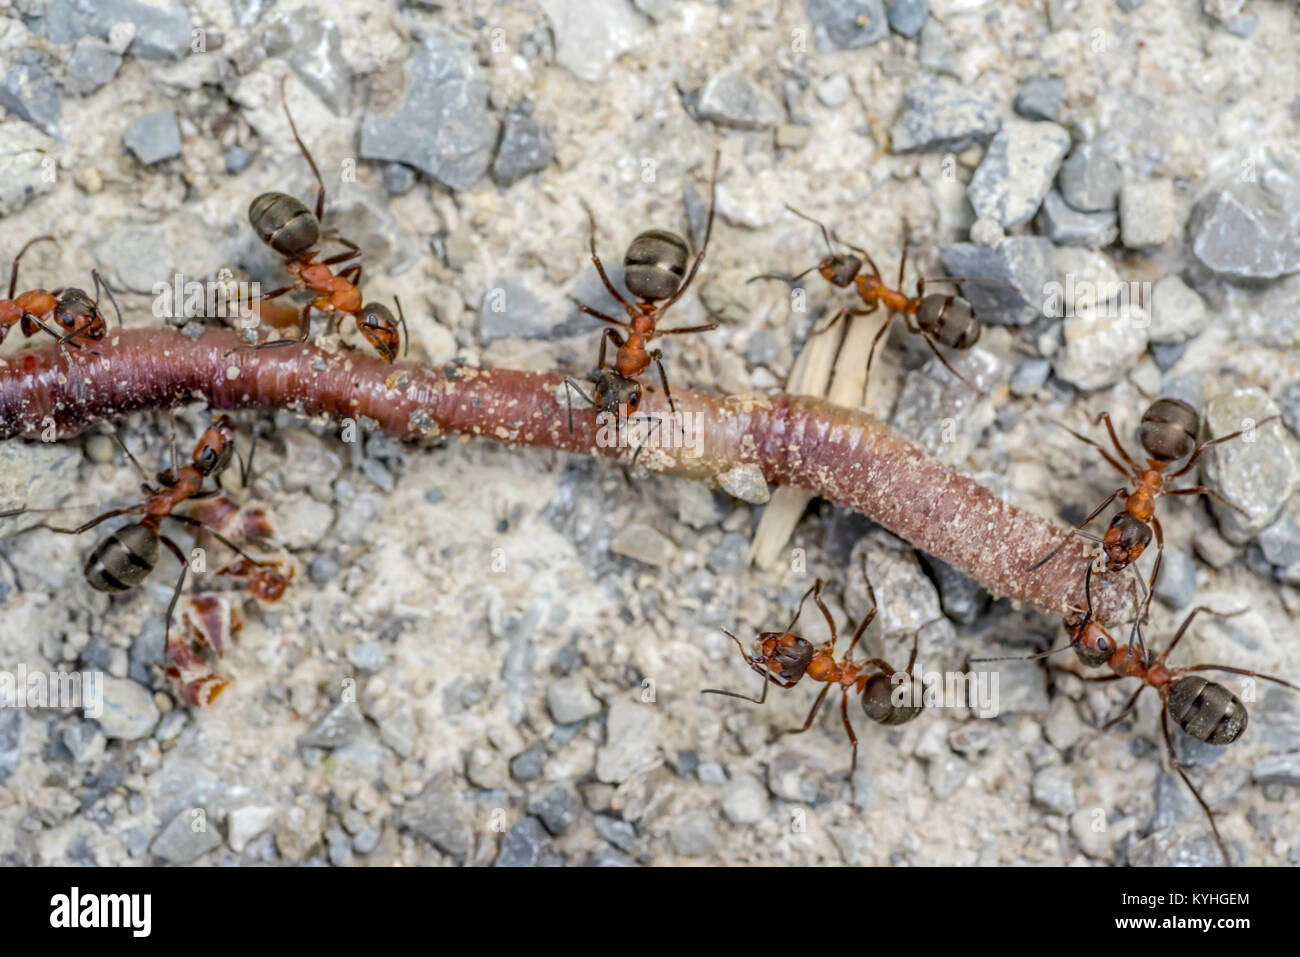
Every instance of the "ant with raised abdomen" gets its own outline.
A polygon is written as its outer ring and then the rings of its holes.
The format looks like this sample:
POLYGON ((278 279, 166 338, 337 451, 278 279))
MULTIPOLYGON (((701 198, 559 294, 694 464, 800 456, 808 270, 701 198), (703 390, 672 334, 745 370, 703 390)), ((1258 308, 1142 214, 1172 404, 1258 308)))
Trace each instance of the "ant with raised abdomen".
MULTIPOLYGON (((1188 473, 1196 464, 1205 450, 1245 434, 1250 427, 1196 444, 1201 422, 1198 414, 1187 402, 1172 398, 1161 398, 1152 403, 1142 416, 1139 431, 1139 440, 1148 457, 1145 468, 1138 466, 1121 444, 1108 413, 1103 410, 1096 422, 1104 422, 1119 460, 1098 442, 1062 425, 1072 435, 1096 449, 1106 461, 1133 484, 1133 489, 1119 487, 1070 532, 1102 545, 1108 571, 1122 570, 1137 560, 1155 533, 1157 553, 1139 621, 1147 621, 1151 598, 1161 565, 1164 543, 1163 528, 1155 514, 1157 497, 1207 494, 1245 515, 1244 510, 1227 500, 1217 491, 1203 485, 1181 489, 1165 489, 1165 483, 1188 473), (1081 530, 1116 500, 1124 497, 1124 509, 1115 515, 1103 536, 1099 538, 1081 530), (1166 475, 1166 469, 1185 456, 1189 456, 1181 468, 1166 475)), ((1067 539, 1026 570, 1032 572, 1043 566, 1069 543, 1067 539)), ((1262 425, 1278 417, 1271 416, 1254 425, 1262 425)), ((1141 636, 1136 628, 1132 634, 1141 636)))
MULTIPOLYGON (((626 337, 615 329, 603 330, 598 363, 588 376, 594 387, 590 396, 573 379, 565 378, 565 387, 576 391, 602 414, 616 414, 625 405, 630 416, 636 413, 643 391, 637 379, 654 362, 658 369, 671 412, 675 410, 660 350, 646 348, 655 336, 703 332, 718 328, 715 322, 673 329, 658 329, 658 322, 689 288, 704 259, 713 226, 720 153, 715 153, 711 182, 711 200, 704 239, 688 271, 689 249, 685 240, 673 232, 654 228, 637 234, 624 255, 624 283, 635 302, 631 302, 620 293, 606 273, 596 247, 596 224, 594 214, 588 208, 591 258, 606 289, 625 308, 628 319, 617 319, 574 299, 581 312, 626 330, 626 337), (617 350, 612 369, 606 365, 607 344, 612 341, 617 350)), ((569 403, 569 426, 572 433, 572 407, 569 403)))
POLYGON ((858 742, 848 715, 849 693, 855 691, 860 695, 863 711, 870 720, 883 725, 897 725, 911 721, 921 713, 923 697, 920 684, 911 674, 917 655, 920 630, 943 619, 935 619, 924 624, 913 633, 913 643, 906 668, 898 672, 880 657, 854 661, 852 651, 878 613, 878 605, 867 572, 864 555, 862 572, 872 606, 858 627, 844 656, 837 660, 834 653, 837 636, 836 625, 820 594, 825 584, 819 578, 803 596, 792 620, 783 632, 762 632, 758 637, 755 655, 749 655, 735 634, 723 630, 736 644, 749 667, 764 678, 762 692, 758 697, 720 689, 704 689, 702 693, 720 694, 760 704, 764 703, 770 683, 785 689, 793 688, 804 676, 825 685, 816 699, 802 727, 779 732, 768 741, 770 745, 786 734, 804 733, 808 730, 832 686, 839 686, 842 692, 841 718, 852 747, 852 756, 849 774, 851 804, 856 807, 855 776, 858 742), (793 632, 806 601, 811 595, 828 623, 831 639, 818 648, 793 632), (896 704, 894 695, 904 681, 909 683, 904 700, 915 704, 896 704))
MULTIPOLYGON (((281 94, 284 110, 294 138, 317 180, 318 189, 314 212, 293 196, 279 192, 267 192, 256 197, 249 206, 250 222, 260 239, 284 258, 284 267, 296 281, 261 296, 260 300, 271 300, 293 291, 309 290, 315 297, 302 307, 300 322, 301 339, 305 339, 310 328, 310 313, 313 307, 327 313, 331 324, 344 315, 353 317, 362 336, 389 362, 393 361, 401 344, 397 325, 405 332, 406 326, 400 303, 397 299, 398 317, 395 321, 391 311, 377 301, 363 304, 359 284, 362 271, 361 263, 354 263, 336 274, 331 267, 346 263, 360 256, 360 247, 341 236, 330 237, 346 247, 345 252, 317 261, 326 190, 320 171, 297 130, 288 106, 285 85, 286 78, 282 77, 281 94)), ((260 348, 299 340, 288 339, 260 343, 252 348, 260 348)))
MULTIPOLYGON (((1149 653, 1139 637, 1137 652, 1131 639, 1127 647, 1115 640, 1095 618, 1091 598, 1092 564, 1085 574, 1086 611, 1074 613, 1065 620, 1071 648, 1084 666, 1109 668, 1114 674, 1087 678, 1092 681, 1110 681, 1136 677, 1141 683, 1119 713, 1101 726, 1106 731, 1128 715, 1147 686, 1155 689, 1161 697, 1161 726, 1172 768, 1178 773, 1204 811, 1226 863, 1232 863, 1210 807, 1185 772, 1175 750, 1170 725, 1170 717, 1187 735, 1211 745, 1225 746, 1239 739, 1248 725, 1248 711, 1240 699, 1225 686, 1191 673, 1205 671, 1221 671, 1266 680, 1300 692, 1300 686, 1277 677, 1222 664, 1197 664, 1179 668, 1166 665, 1167 658, 1181 640, 1200 611, 1224 618, 1244 613, 1247 609, 1224 613, 1202 605, 1195 608, 1185 618, 1167 647, 1158 654, 1149 653)), ((1039 659, 1066 649, 1062 648, 1029 657, 1039 659)), ((971 661, 1011 660, 1004 658, 979 658, 971 661)), ((1140 631, 1141 621, 1134 622, 1134 631, 1140 631)))
MULTIPOLYGON (((836 288, 855 287, 866 308, 860 309, 845 308, 813 334, 820 334, 828 330, 843 317, 869 315, 883 305, 890 314, 873 339, 867 363, 868 380, 877 347, 892 326, 894 318, 901 316, 909 332, 920 335, 945 368, 964 383, 964 378, 954 370, 936 346, 936 342, 957 350, 968 350, 979 341, 982 327, 970 302, 959 295, 924 292, 927 282, 961 283, 966 282, 1002 282, 994 279, 974 279, 970 277, 946 277, 939 279, 917 279, 917 295, 911 296, 887 285, 872 258, 864 249, 843 243, 860 256, 835 252, 831 233, 824 224, 787 204, 786 209, 819 227, 829 253, 815 265, 793 276, 777 273, 767 273, 752 277, 749 282, 765 279, 776 279, 792 284, 810 272, 816 271, 836 288), (871 271, 869 275, 863 272, 864 261, 871 271)), ((908 253, 908 228, 903 222, 903 242, 897 286, 903 285, 908 253)))

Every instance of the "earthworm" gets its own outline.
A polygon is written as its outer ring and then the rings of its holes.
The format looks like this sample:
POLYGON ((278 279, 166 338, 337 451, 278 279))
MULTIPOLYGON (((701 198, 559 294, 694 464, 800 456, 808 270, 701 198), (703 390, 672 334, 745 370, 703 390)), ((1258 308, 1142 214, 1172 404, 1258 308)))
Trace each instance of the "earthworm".
MULTIPOLYGON (((603 441, 592 408, 573 408, 571 432, 563 378, 559 374, 473 367, 453 362, 434 366, 394 362, 339 346, 295 343, 260 349, 247 348, 234 330, 209 331, 195 338, 170 329, 115 329, 91 351, 50 345, 27 349, 0 360, 0 436, 52 440, 76 435, 97 421, 204 400, 215 409, 289 410, 306 415, 350 419, 402 439, 431 441, 450 435, 487 437, 504 443, 631 459, 636 444, 603 441)), ((722 395, 676 390, 672 397, 681 422, 696 424, 693 443, 648 442, 636 464, 657 471, 734 488, 736 477, 747 477, 761 500, 763 484, 793 485, 865 515, 918 548, 967 574, 993 593, 1057 614, 1084 606, 1083 583, 1090 552, 1070 546, 1032 574, 1025 569, 1062 541, 1068 530, 1004 500, 971 479, 946 467, 871 415, 814 398, 781 394, 722 395)), ((1093 587, 1097 618, 1114 622, 1132 614, 1138 595, 1133 576, 1115 574, 1093 587)), ((639 415, 662 416, 670 410, 662 392, 645 396, 639 415)))

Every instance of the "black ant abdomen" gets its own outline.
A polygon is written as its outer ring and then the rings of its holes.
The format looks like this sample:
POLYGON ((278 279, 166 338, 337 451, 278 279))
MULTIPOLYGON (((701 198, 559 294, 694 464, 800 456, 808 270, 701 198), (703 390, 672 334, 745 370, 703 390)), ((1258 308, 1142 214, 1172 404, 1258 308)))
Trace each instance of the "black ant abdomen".
POLYGON ((260 239, 285 258, 298 258, 317 244, 320 236, 320 223, 310 209, 295 197, 279 192, 266 192, 255 197, 249 208, 249 220, 260 239))
POLYGON ((147 578, 157 564, 159 553, 159 536, 146 526, 132 523, 114 531, 100 541, 88 555, 84 564, 84 575, 90 586, 101 592, 122 592, 138 586, 147 578))
POLYGON ((629 292, 640 299, 651 302, 665 299, 677 292, 685 276, 689 257, 689 250, 684 240, 676 234, 665 230, 651 229, 637 235, 627 249, 623 262, 625 269, 624 282, 629 292))
POLYGON ((916 316, 918 327, 943 345, 959 350, 968 350, 978 342, 982 329, 980 321, 975 315, 972 305, 964 298, 951 294, 931 294, 924 297, 918 305, 916 316))
POLYGON ((1212 745, 1226 745, 1236 741, 1246 729, 1248 722, 1248 711, 1236 695, 1222 685, 1194 675, 1176 679, 1172 684, 1168 696, 1169 714, 1179 726, 1192 737, 1212 745))
POLYGON ((1181 400, 1170 398, 1160 398, 1143 413, 1139 429, 1140 442, 1144 450, 1157 462, 1173 462, 1187 456, 1194 450, 1200 429, 1199 415, 1190 405, 1181 400))
POLYGON ((895 693, 899 686, 895 684, 893 676, 877 675, 868 679, 862 690, 861 704, 865 715, 872 721, 885 726, 899 725, 910 721, 919 716, 923 709, 921 702, 921 689, 915 679, 909 675, 904 679, 912 686, 908 689, 909 699, 917 703, 913 705, 895 705, 893 699, 895 693))

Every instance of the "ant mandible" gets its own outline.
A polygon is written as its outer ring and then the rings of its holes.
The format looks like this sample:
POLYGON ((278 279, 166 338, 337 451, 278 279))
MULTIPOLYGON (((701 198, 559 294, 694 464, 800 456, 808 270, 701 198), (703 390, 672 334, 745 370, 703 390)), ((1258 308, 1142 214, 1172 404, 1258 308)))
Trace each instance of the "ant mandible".
MULTIPOLYGON (((328 313, 331 325, 345 315, 353 317, 362 336, 389 362, 393 361, 401 343, 397 325, 405 332, 406 326, 400 303, 395 297, 399 314, 396 320, 386 306, 376 302, 363 304, 359 284, 362 272, 361 263, 355 263, 335 274, 331 268, 361 256, 359 246, 338 235, 330 236, 346 248, 345 252, 317 261, 326 190, 320 171, 297 130, 287 103, 286 77, 281 78, 282 103, 295 141, 319 183, 314 213, 295 197, 279 192, 267 192, 256 197, 249 206, 249 220, 261 240, 284 258, 284 267, 296 281, 261 296, 260 300, 271 300, 293 291, 310 291, 316 296, 301 308, 300 340, 276 340, 253 346, 259 348, 306 339, 310 327, 310 314, 313 307, 328 313)), ((409 332, 405 346, 409 351, 409 332)))
MULTIPOLYGON (((1191 673, 1205 671, 1221 671, 1266 680, 1300 692, 1300 686, 1277 677, 1222 664, 1199 664, 1178 668, 1165 663, 1200 611, 1224 618, 1244 613, 1247 609, 1224 613, 1205 606, 1195 607, 1185 618, 1167 647, 1158 654, 1150 654, 1139 637, 1139 651, 1134 651, 1131 638, 1127 647, 1115 640, 1095 618, 1091 598, 1092 564, 1085 574, 1086 611, 1069 616, 1064 622, 1077 658, 1084 666, 1109 668, 1114 674, 1086 679, 1093 681, 1111 681, 1135 677, 1142 682, 1121 710, 1100 728, 1107 731, 1132 712, 1140 695, 1150 686, 1161 696, 1161 726, 1172 768, 1177 772, 1204 811, 1227 865, 1232 862, 1212 811, 1181 765, 1174 747, 1170 718, 1189 736, 1211 745, 1225 746, 1239 739, 1248 725, 1248 711, 1240 699, 1225 686, 1191 673)), ((1062 648, 1029 657, 1042 658, 1066 649, 1062 648)), ((1000 658, 973 659, 973 661, 1008 660, 1000 658)), ((1134 622, 1134 631, 1140 631, 1141 620, 1134 622)))
MULTIPOLYGON (((622 296, 606 273, 596 248, 596 224, 594 215, 588 207, 591 258, 606 289, 625 308, 628 319, 617 319, 574 299, 581 312, 626 330, 626 336, 611 328, 602 333, 598 363, 588 376, 594 387, 590 397, 574 380, 565 378, 566 389, 573 389, 596 408, 599 414, 616 414, 622 404, 630 415, 635 414, 644 393, 637 378, 654 362, 658 369, 671 412, 675 410, 660 350, 646 348, 655 336, 704 332, 717 328, 717 322, 665 330, 656 325, 685 292, 695 277, 705 256, 714 221, 720 152, 715 152, 711 180, 711 199, 704 240, 688 271, 689 247, 684 239, 671 231, 653 229, 637 234, 624 255, 624 282, 635 303, 622 296), (612 341, 617 351, 612 369, 607 366, 607 345, 612 341)), ((569 402, 569 427, 572 432, 572 406, 569 402)))
MULTIPOLYGON (((1157 497, 1207 494, 1245 515, 1241 508, 1225 499, 1218 491, 1202 485, 1181 489, 1165 489, 1165 483, 1189 473, 1207 448, 1241 436, 1250 429, 1244 429, 1196 444, 1200 428, 1200 416, 1187 402, 1173 398, 1161 398, 1152 403, 1142 416, 1139 429, 1139 441, 1148 457, 1145 468, 1139 467, 1121 444, 1108 412, 1101 412, 1096 422, 1104 423, 1120 461, 1098 442, 1062 425, 1072 435, 1096 449, 1106 461, 1134 485, 1132 491, 1127 487, 1118 488, 1070 532, 1102 545, 1108 571, 1123 570, 1138 559, 1155 533, 1157 553, 1139 621, 1147 621, 1153 591, 1161 565, 1164 543, 1162 526, 1155 514, 1157 497), (1124 497, 1124 509, 1115 515, 1101 538, 1081 531, 1117 499, 1124 497), (1191 457, 1176 471, 1166 474, 1166 470, 1185 456, 1191 457)), ((1069 543, 1067 539, 1042 559, 1027 568, 1031 572, 1043 566, 1069 543)), ((1261 426, 1278 416, 1271 416, 1256 424, 1261 426)))
POLYGON ((40 288, 17 293, 19 263, 32 245, 44 241, 55 242, 54 236, 44 235, 33 238, 24 245, 13 261, 7 298, 0 300, 0 343, 4 340, 11 328, 17 324, 26 338, 43 330, 63 344, 68 343, 81 349, 80 338, 96 341, 102 339, 107 332, 107 323, 97 306, 102 289, 107 295, 117 315, 119 328, 122 324, 121 314, 111 289, 96 270, 92 270, 96 296, 93 300, 84 290, 73 287, 48 291, 40 288), (46 323, 45 319, 53 319, 63 332, 46 323))
MULTIPOLYGON (((959 283, 977 281, 971 277, 946 277, 938 279, 917 279, 917 296, 910 296, 887 285, 872 258, 864 249, 843 243, 862 257, 834 251, 831 233, 824 224, 787 204, 786 209, 819 227, 829 254, 815 265, 793 276, 777 273, 766 273, 751 278, 749 282, 765 279, 776 279, 792 284, 814 270, 835 287, 844 288, 853 285, 865 305, 863 309, 844 308, 813 335, 824 333, 844 316, 861 316, 874 313, 882 304, 890 314, 873 339, 867 363, 868 381, 877 347, 892 326, 894 318, 901 316, 909 332, 920 335, 937 358, 958 380, 966 381, 949 363, 936 346, 936 342, 956 350, 968 350, 978 342, 982 327, 970 302, 959 295, 925 292, 927 282, 959 283), (863 273, 864 260, 872 273, 863 273)), ((908 227, 904 220, 902 250, 897 285, 903 285, 909 245, 908 227)), ((979 282, 1001 282, 994 279, 980 279, 979 282)))
POLYGON ((802 727, 779 732, 768 741, 769 746, 784 735, 808 731, 832 686, 838 685, 842 691, 841 718, 853 750, 849 774, 851 805, 857 806, 854 776, 857 761, 858 741, 848 715, 849 693, 855 691, 860 695, 863 711, 869 719, 879 724, 892 726, 909 722, 921 714, 923 697, 920 685, 911 674, 917 655, 920 630, 943 619, 935 619, 924 624, 913 633, 913 643, 906 668, 899 672, 879 657, 853 661, 852 651, 878 613, 878 606, 867 572, 864 555, 862 572, 872 606, 858 627, 844 656, 837 661, 834 652, 838 633, 833 618, 820 596, 825 583, 819 579, 803 596, 792 620, 783 632, 762 632, 757 638, 755 655, 747 654, 742 643, 733 633, 723 630, 737 645, 747 665, 764 679, 761 695, 757 697, 720 689, 704 689, 702 693, 720 694, 760 704, 764 703, 770 683, 785 689, 792 688, 805 676, 824 685, 802 727), (831 638, 819 648, 792 632, 810 595, 827 621, 831 638), (910 683, 904 699, 916 704, 895 704, 894 693, 904 681, 910 683))

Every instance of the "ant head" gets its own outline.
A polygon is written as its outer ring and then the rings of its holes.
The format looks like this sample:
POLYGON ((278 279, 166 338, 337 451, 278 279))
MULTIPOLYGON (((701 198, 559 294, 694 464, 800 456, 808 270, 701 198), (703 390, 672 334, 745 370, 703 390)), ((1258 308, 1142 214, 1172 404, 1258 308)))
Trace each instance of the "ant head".
POLYGON ((599 415, 617 417, 622 406, 626 406, 627 415, 635 415, 642 397, 642 389, 638 380, 622 377, 614 369, 593 369, 588 379, 594 383, 593 395, 599 415))
POLYGON ((802 637, 787 633, 769 633, 759 635, 756 657, 751 658, 751 666, 758 670, 763 669, 772 674, 790 681, 798 681, 805 674, 814 656, 814 646, 802 637))
POLYGON ((1106 557, 1108 569, 1113 571, 1123 569, 1136 560, 1141 555, 1152 536, 1152 527, 1127 512, 1121 512, 1112 519, 1103 539, 1103 550, 1106 557))
POLYGON ((1197 675, 1187 675, 1173 679, 1169 686, 1167 702, 1169 714, 1182 729, 1193 737, 1212 745, 1227 745, 1238 739, 1247 727, 1248 711, 1239 698, 1224 686, 1197 675))
POLYGON ((258 236, 275 251, 286 258, 299 258, 316 244, 320 235, 320 225, 312 211, 296 198, 280 192, 268 192, 257 196, 249 206, 249 220, 258 236))
POLYGON ((97 303, 83 290, 75 287, 64 290, 55 308, 54 318, 64 329, 70 332, 79 328, 86 329, 88 337, 96 339, 101 338, 106 330, 106 325, 97 307, 97 303))
POLYGON ((629 292, 640 299, 651 302, 666 299, 676 293, 685 275, 689 254, 685 241, 675 233, 663 230, 649 230, 639 234, 629 246, 624 258, 625 275, 624 280, 629 292))
POLYGON ((1172 398, 1161 398, 1154 402, 1142 416, 1139 432, 1141 446, 1156 463, 1169 463, 1187 456, 1194 450, 1200 429, 1199 415, 1188 403, 1172 398))
POLYGON ((846 287, 850 285, 861 270, 863 264, 861 259, 851 254, 838 254, 832 253, 821 260, 816 268, 819 273, 831 284, 838 287, 846 287))
POLYGON ((234 452, 234 427, 228 416, 220 415, 200 437, 192 456, 193 465, 204 475, 219 475, 229 464, 234 452))
POLYGON ((1087 666, 1094 667, 1104 665, 1113 655, 1118 646, 1114 638, 1096 621, 1088 620, 1076 629, 1071 629, 1071 646, 1080 662, 1087 666))
POLYGON ((364 337, 380 354, 386 361, 393 362, 400 345, 400 338, 397 323, 391 312, 382 303, 372 302, 364 305, 358 321, 358 327, 364 337))

